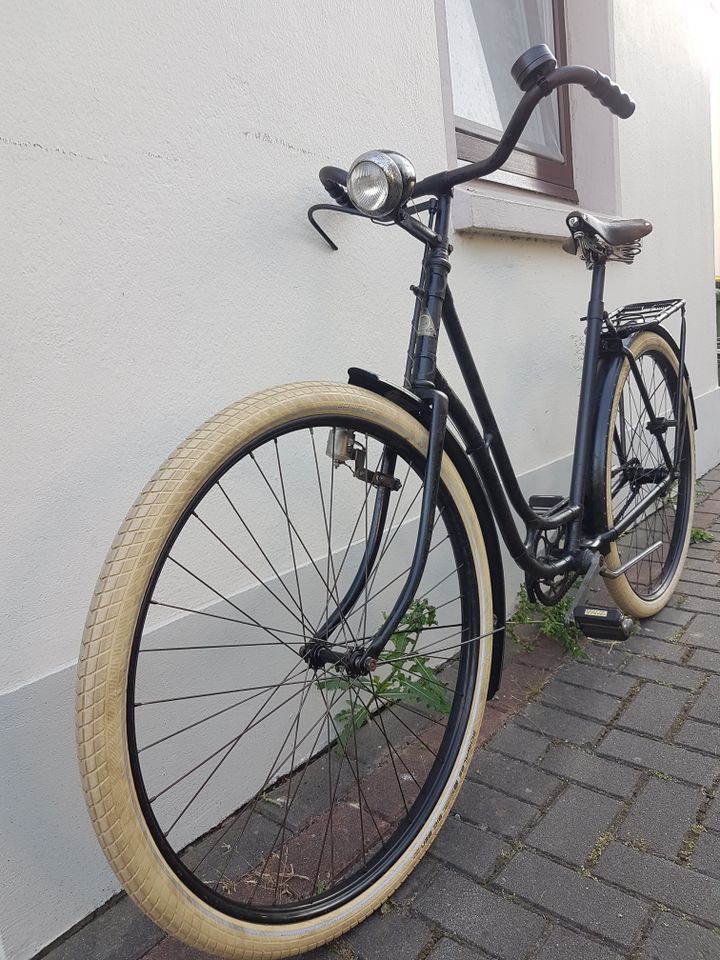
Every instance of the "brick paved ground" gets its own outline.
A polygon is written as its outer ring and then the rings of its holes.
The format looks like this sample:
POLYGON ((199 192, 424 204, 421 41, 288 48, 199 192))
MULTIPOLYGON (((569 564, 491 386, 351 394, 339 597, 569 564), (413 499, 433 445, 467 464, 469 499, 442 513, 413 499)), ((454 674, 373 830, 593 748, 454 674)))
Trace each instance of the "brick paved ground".
MULTIPOLYGON (((566 662, 548 641, 538 641, 531 650, 516 649, 505 675, 501 693, 487 710, 481 745, 453 813, 427 857, 387 906, 337 943, 307 956, 313 960, 460 960, 488 957, 511 960, 720 960, 720 466, 706 475, 695 524, 715 532, 715 542, 692 546, 678 593, 670 606, 623 645, 588 645, 588 660, 566 662)), ((122 898, 48 953, 52 960, 201 960, 202 955, 168 938, 122 898)))

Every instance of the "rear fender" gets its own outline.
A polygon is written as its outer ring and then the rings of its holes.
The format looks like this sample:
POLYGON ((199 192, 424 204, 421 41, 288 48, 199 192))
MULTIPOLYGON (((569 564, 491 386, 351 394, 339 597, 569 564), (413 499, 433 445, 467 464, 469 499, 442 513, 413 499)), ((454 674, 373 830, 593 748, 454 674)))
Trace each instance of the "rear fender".
MULTIPOLYGON (((583 529, 586 536, 593 537, 607 529, 604 506, 606 442, 609 431, 609 420, 615 387, 624 359, 623 354, 612 347, 602 354, 597 367, 596 384, 595 432, 590 457, 587 489, 583 517, 583 529)), ((672 335, 660 326, 651 328, 653 332, 666 341, 680 360, 679 347, 672 335)), ((686 365, 684 374, 691 406, 693 426, 697 430, 697 418, 694 397, 686 365)), ((611 344, 613 338, 609 335, 604 335, 603 340, 611 344)), ((605 544, 604 552, 610 547, 605 544)))
MULTIPOLYGON (((491 581, 493 620, 494 628, 501 627, 493 636, 491 669, 489 682, 488 699, 492 698, 499 688, 502 671, 505 642, 505 620, 506 616, 505 587, 502 556, 497 532, 489 502, 478 475, 456 434, 448 430, 445 439, 445 450, 458 472, 470 496, 477 515, 486 548, 491 581)), ((386 398, 408 412, 427 428, 429 424, 429 412, 420 399, 412 393, 368 371, 352 367, 348 372, 349 382, 386 398)))

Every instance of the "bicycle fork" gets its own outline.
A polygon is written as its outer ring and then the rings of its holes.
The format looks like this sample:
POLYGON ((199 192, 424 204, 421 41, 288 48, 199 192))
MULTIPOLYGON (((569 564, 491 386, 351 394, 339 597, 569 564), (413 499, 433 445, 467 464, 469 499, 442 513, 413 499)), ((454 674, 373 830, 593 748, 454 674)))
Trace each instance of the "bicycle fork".
MULTIPOLYGON (((436 388, 436 351, 450 266, 448 236, 449 214, 449 197, 441 197, 431 212, 434 240, 426 248, 419 287, 413 289, 417 297, 406 377, 413 392, 427 404, 429 412, 428 443, 423 481, 421 509, 414 551, 408 577, 393 607, 380 628, 369 641, 354 649, 338 651, 329 644, 328 637, 345 619, 360 595, 376 560, 387 517, 390 484, 379 488, 364 554, 349 590, 318 631, 315 638, 302 649, 301 655, 316 669, 323 664, 340 664, 350 675, 359 675, 373 670, 390 637, 400 624, 416 594, 426 566, 431 544, 448 416, 449 402, 447 395, 436 388)), ((382 473, 391 475, 397 455, 386 447, 382 459, 382 473)))

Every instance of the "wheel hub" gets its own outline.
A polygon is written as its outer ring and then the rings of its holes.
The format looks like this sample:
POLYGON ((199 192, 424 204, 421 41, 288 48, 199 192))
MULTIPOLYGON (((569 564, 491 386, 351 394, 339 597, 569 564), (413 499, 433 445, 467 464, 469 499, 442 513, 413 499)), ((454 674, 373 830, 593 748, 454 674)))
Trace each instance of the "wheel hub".
POLYGON ((368 656, 365 647, 357 647, 351 650, 345 649, 340 652, 332 648, 328 642, 319 638, 315 638, 303 646, 300 651, 300 657, 316 672, 327 665, 333 665, 338 673, 344 672, 348 677, 355 678, 367 675, 377 668, 377 660, 368 656))

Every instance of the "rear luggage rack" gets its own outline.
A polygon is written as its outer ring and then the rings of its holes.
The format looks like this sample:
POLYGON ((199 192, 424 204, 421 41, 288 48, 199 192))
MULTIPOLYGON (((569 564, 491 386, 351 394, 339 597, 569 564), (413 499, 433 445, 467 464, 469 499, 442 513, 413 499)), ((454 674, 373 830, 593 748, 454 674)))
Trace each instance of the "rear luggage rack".
POLYGON ((624 338, 646 327, 658 326, 679 310, 684 318, 686 301, 682 299, 669 299, 671 300, 653 301, 629 304, 614 311, 606 317, 606 322, 611 331, 624 338))

